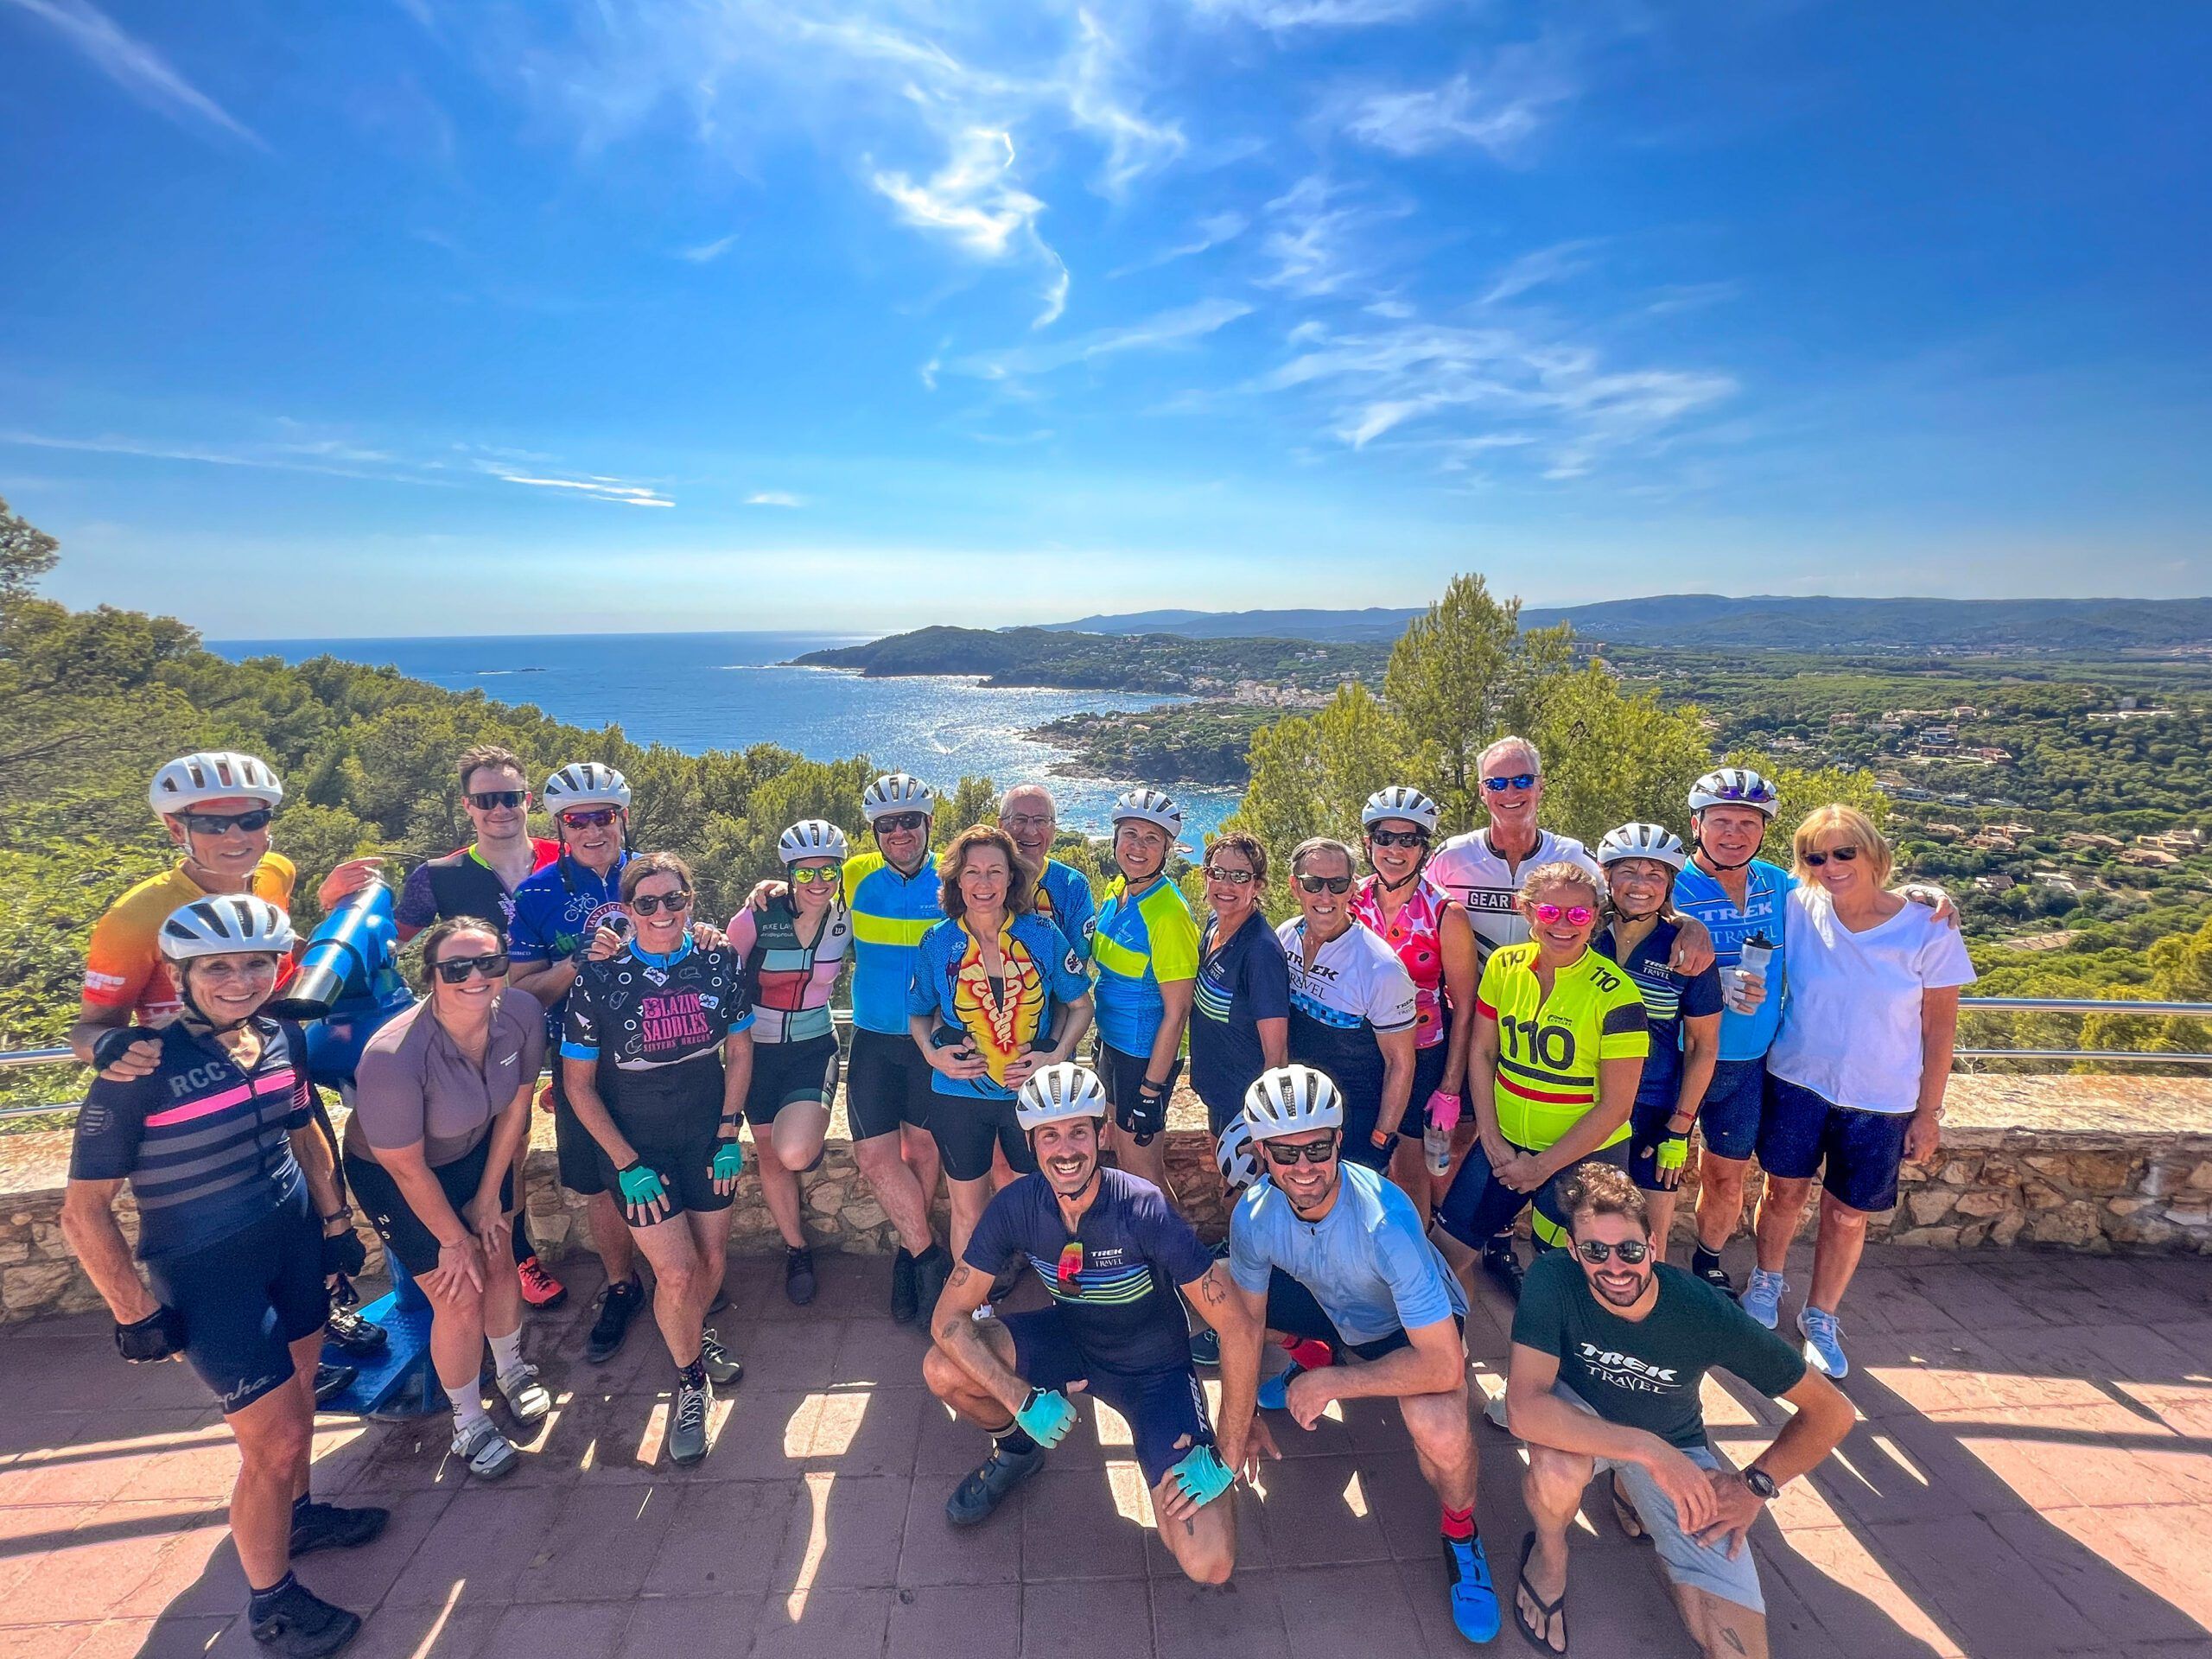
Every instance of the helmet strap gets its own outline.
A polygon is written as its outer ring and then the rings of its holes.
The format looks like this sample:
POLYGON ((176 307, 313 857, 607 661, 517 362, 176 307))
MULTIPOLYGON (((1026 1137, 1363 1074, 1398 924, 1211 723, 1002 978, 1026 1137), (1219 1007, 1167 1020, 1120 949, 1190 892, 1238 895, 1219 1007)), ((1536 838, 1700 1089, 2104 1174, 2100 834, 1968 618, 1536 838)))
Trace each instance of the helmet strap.
POLYGON ((1758 852, 1763 845, 1764 836, 1750 855, 1732 863, 1725 862, 1702 844, 1700 826, 1694 821, 1690 843, 1693 852, 1703 855, 1716 873, 1730 874, 1745 868, 1757 858, 1758 852))
POLYGON ((1382 890, 1395 894, 1409 888, 1419 880, 1425 869, 1427 857, 1426 853, 1418 860, 1413 871, 1402 879, 1394 881, 1383 876, 1375 861, 1370 847, 1366 855, 1366 862, 1372 875, 1382 890))
POLYGON ((251 1014, 225 1023, 217 1023, 201 1009, 188 987, 185 962, 174 963, 181 1007, 179 1019, 188 1033, 196 1036, 221 1037, 242 1029, 253 1018, 251 1014))
MULTIPOLYGON (((1327 1211, 1334 1203, 1342 1183, 1342 1151, 1340 1143, 1338 1157, 1339 1160, 1332 1179, 1315 1204, 1313 1212, 1318 1215, 1327 1211)), ((1281 1189, 1294 1213, 1305 1219, 1306 1212, 1286 1186, 1281 1189)))

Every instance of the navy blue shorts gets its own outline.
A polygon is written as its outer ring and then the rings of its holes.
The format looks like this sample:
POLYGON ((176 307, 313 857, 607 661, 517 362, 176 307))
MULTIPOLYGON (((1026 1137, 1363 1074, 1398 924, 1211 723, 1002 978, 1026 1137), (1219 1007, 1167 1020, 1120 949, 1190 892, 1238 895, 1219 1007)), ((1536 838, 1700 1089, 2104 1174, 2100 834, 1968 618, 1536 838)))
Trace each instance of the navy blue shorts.
POLYGON ((1086 1392, 1118 1413, 1129 1423, 1138 1460, 1148 1488, 1154 1488, 1194 1447, 1215 1444, 1201 1382, 1192 1365, 1135 1374, 1117 1372, 1091 1364, 1069 1333, 1058 1308, 1048 1307, 1001 1316, 1015 1344, 1014 1370, 1035 1389, 1064 1389, 1072 1381, 1087 1380, 1086 1392))
POLYGON ((1764 1056, 1748 1060, 1716 1062, 1700 1112, 1698 1120, 1706 1152, 1714 1156, 1738 1161, 1750 1159, 1759 1141, 1767 1090, 1767 1065, 1764 1056))
POLYGON ((1661 1185, 1656 1179, 1656 1154, 1659 1142, 1664 1136, 1666 1126, 1673 1116, 1680 1096, 1675 1090, 1663 1090, 1663 1097, 1648 1100, 1640 1096, 1631 1110, 1627 1169, 1638 1187, 1648 1192, 1674 1191, 1661 1185))
MULTIPOLYGON (((1468 1154, 1438 1211, 1438 1218, 1447 1232, 1471 1249, 1482 1249, 1492 1236, 1510 1226, 1532 1196, 1507 1186, 1494 1179, 1487 1154, 1479 1138, 1468 1154)), ((1574 1165, 1560 1171, 1533 1194, 1532 1234, 1541 1249, 1565 1243, 1567 1218, 1561 1205, 1561 1190, 1574 1165)), ((1630 1146, 1625 1140, 1592 1153, 1584 1160, 1625 1168, 1630 1146)))
POLYGON ((1859 1211, 1877 1212, 1891 1210, 1897 1203, 1897 1179, 1911 1114, 1876 1112, 1839 1106, 1811 1090, 1777 1077, 1769 1082, 1767 1110, 1758 1141, 1758 1160, 1769 1176, 1802 1180, 1824 1169, 1822 1185, 1835 1200, 1859 1211))
POLYGON ((289 1382, 296 1375, 289 1344, 321 1332, 328 1313, 328 1295, 321 1268, 321 1238, 303 1184, 297 1198, 248 1227, 201 1249, 145 1262, 156 1296, 183 1316, 185 1358, 216 1396, 225 1414, 236 1413, 289 1382))

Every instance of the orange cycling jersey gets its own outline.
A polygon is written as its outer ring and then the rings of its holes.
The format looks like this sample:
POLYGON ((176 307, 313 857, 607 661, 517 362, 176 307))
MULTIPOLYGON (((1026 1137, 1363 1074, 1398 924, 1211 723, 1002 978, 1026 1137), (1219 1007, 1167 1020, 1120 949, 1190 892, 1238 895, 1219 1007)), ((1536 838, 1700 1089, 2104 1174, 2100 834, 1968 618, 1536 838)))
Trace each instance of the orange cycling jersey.
MULTIPOLYGON (((159 930, 175 910, 209 895, 188 875, 181 863, 163 874, 149 878, 129 889, 95 924, 88 947, 82 999, 88 1006, 135 1014, 140 1024, 155 1025, 173 1019, 181 1009, 179 994, 159 949, 159 930)), ((287 858, 273 852, 265 855, 252 874, 251 892, 281 907, 289 907, 296 880, 295 867, 287 858)), ((289 962, 280 970, 280 983, 291 971, 289 962)))

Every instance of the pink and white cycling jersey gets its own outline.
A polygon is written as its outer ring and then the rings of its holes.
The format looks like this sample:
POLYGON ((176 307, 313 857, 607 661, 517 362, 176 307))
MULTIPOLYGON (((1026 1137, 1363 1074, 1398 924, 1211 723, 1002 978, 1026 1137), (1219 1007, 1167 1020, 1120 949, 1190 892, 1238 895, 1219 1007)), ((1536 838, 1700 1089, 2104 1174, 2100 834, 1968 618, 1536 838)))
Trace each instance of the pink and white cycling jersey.
POLYGON ((1380 878, 1371 874, 1356 887, 1351 901, 1351 913, 1358 923, 1380 937, 1396 956, 1416 989, 1416 1047, 1432 1047, 1446 1040, 1444 1011, 1444 963, 1440 937, 1442 916, 1451 897, 1423 874, 1416 878, 1394 919, 1384 921, 1378 890, 1380 878))

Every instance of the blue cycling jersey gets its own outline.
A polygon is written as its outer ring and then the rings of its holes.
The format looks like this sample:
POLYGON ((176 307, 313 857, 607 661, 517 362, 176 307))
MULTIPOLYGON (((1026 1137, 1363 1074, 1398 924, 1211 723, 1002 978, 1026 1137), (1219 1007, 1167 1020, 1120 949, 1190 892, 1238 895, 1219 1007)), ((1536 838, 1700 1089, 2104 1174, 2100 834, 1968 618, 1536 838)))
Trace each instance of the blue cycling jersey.
POLYGON ((1785 900, 1797 883, 1789 873, 1769 862, 1755 860, 1747 868, 1745 905, 1740 912, 1718 880, 1691 863, 1675 880, 1674 902, 1677 910, 1700 921, 1709 931, 1718 967, 1732 968, 1739 963, 1743 944, 1753 934, 1762 934, 1775 949, 1768 970, 1765 999, 1748 1015, 1723 1007, 1718 1059, 1724 1062, 1753 1060, 1765 1056, 1779 1028, 1783 1005, 1785 900))
POLYGON ((1109 885, 1096 915, 1090 954, 1099 970, 1096 995, 1097 1027, 1103 1042, 1124 1054, 1147 1057, 1166 1014, 1160 983, 1194 980, 1198 970, 1199 931, 1179 890, 1163 874, 1132 894, 1124 878, 1117 877, 1109 885))
MULTIPOLYGON (((509 926, 508 953, 514 963, 526 966, 581 959, 599 927, 621 913, 620 873, 632 855, 626 849, 602 877, 565 855, 519 883, 512 893, 513 912, 509 926)), ((545 1008, 549 1040, 557 1043, 562 1037, 566 995, 545 1008)))
POLYGON ((927 855, 912 875, 902 875, 878 849, 848 857, 843 868, 843 892, 853 929, 855 964, 850 983, 855 1025, 861 1029, 902 1037, 907 1034, 907 991, 922 937, 943 918, 940 880, 934 854, 927 855))
POLYGON ((1077 955, 1087 960, 1090 954, 1091 935, 1095 922, 1095 906, 1089 882, 1081 873, 1061 861, 1048 859, 1039 885, 1035 912, 1052 921, 1077 955))
POLYGON ((932 1070, 932 1090, 938 1094, 997 1101, 1014 1098, 1002 1079, 1008 1063, 1051 1039, 1058 1007, 1086 995, 1090 988, 1081 961, 1054 925, 1034 913, 1009 918, 998 940, 1003 972, 995 979, 988 976, 976 941, 963 920, 940 920, 922 938, 906 998, 907 1013, 934 1018, 936 1046, 966 1046, 985 1059, 990 1071, 973 1079, 954 1079, 932 1070))

